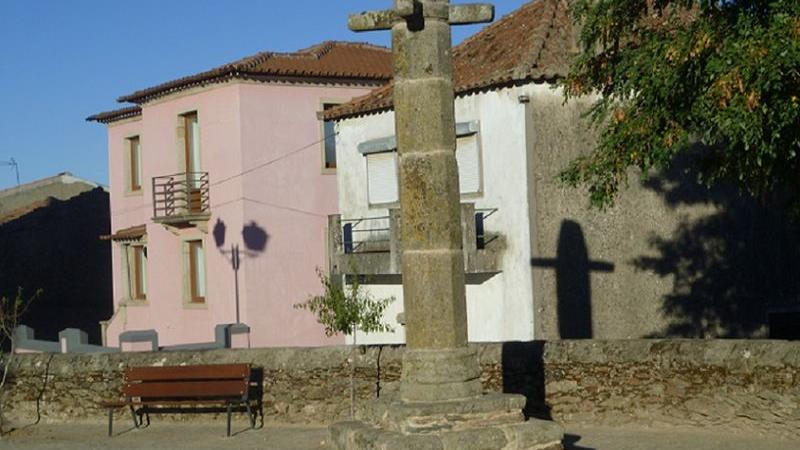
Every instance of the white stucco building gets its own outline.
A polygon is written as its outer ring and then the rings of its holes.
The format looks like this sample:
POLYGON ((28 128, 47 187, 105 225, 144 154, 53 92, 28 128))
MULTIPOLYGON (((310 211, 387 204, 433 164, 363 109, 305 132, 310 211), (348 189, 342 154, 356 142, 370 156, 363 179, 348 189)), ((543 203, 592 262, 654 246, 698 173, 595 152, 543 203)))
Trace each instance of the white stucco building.
MULTIPOLYGON (((531 99, 561 102, 561 94, 551 88, 551 83, 566 73, 568 52, 572 50, 571 25, 563 2, 556 0, 540 0, 526 5, 483 30, 454 49, 455 106, 458 161, 463 214, 467 288, 468 332, 471 341, 531 340, 536 336, 533 277, 530 263, 532 237, 529 173, 529 111, 531 99)), ((393 210, 399 208, 396 145, 394 137, 394 113, 391 108, 392 86, 387 86, 326 113, 325 118, 337 120, 338 184, 340 215, 331 220, 331 266, 334 272, 367 274, 367 288, 377 297, 395 296, 396 300, 386 313, 385 320, 396 328, 393 333, 358 336, 359 343, 404 342, 403 328, 395 318, 403 310, 399 255, 398 221, 393 210)))
MULTIPOLYGON (((698 183, 692 158, 675 159, 670 169, 643 180, 633 175, 613 206, 602 212, 588 208, 588 192, 563 185, 557 177, 571 161, 594 150, 597 140, 584 115, 593 98, 572 99, 567 103, 556 83, 568 73, 570 59, 578 50, 567 0, 534 0, 489 26, 453 49, 457 148, 461 193, 469 338, 472 342, 572 338, 622 339, 652 337, 751 337, 784 336, 780 323, 791 323, 787 312, 797 309, 796 245, 797 233, 780 214, 721 187, 712 191, 698 183)), ((339 214, 329 219, 329 265, 334 273, 360 274, 373 295, 397 297, 384 319, 395 327, 393 334, 358 336, 358 343, 403 342, 403 327, 395 320, 402 307, 397 171, 391 84, 322 114, 337 123, 339 214)))

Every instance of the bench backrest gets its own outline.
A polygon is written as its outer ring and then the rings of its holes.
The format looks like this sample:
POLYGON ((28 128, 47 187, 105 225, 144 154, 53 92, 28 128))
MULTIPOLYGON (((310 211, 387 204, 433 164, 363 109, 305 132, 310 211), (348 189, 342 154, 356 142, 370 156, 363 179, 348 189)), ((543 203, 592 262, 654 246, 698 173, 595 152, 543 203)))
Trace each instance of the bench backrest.
POLYGON ((222 364, 214 365, 147 367, 128 367, 124 372, 123 393, 127 399, 138 398, 143 401, 154 400, 195 400, 248 399, 251 375, 251 368, 249 364, 222 364))

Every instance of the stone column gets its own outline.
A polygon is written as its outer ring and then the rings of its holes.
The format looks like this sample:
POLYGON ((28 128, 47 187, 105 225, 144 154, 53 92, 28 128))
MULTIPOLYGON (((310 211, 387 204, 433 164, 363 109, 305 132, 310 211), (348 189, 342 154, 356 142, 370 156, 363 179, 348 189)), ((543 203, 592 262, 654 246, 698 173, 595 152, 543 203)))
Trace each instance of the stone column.
POLYGON ((450 25, 456 23, 473 23, 492 20, 494 8, 489 5, 449 6, 449 0, 395 0, 395 9, 351 17, 350 27, 356 31, 391 28, 393 49, 395 126, 399 156, 402 254, 402 266, 407 349, 404 358, 400 398, 406 402, 427 402, 472 398, 481 395, 480 373, 476 354, 468 349, 458 168, 455 156, 455 128, 450 25))
POLYGON ((494 9, 486 4, 450 6, 448 0, 395 0, 395 9, 351 16, 349 26, 356 31, 391 29, 395 78, 394 92, 395 122, 400 168, 400 202, 403 284, 406 334, 399 402, 377 400, 363 405, 360 422, 343 422, 331 426, 331 439, 335 448, 351 450, 393 450, 426 448, 448 450, 475 448, 513 450, 560 450, 561 430, 556 426, 524 422, 521 411, 526 399, 519 395, 483 395, 477 354, 467 346, 464 258, 455 130, 450 24, 491 21, 494 9))
POLYGON ((463 257, 457 162, 455 158, 455 126, 448 0, 422 2, 423 15, 416 20, 396 22, 392 28, 395 75, 394 99, 395 105, 395 126, 398 144, 403 253, 402 260, 403 285, 407 348, 404 359, 400 398, 405 401, 431 401, 473 397, 481 394, 480 374, 476 355, 467 349, 467 332, 463 257), (417 25, 422 29, 409 29, 417 25))

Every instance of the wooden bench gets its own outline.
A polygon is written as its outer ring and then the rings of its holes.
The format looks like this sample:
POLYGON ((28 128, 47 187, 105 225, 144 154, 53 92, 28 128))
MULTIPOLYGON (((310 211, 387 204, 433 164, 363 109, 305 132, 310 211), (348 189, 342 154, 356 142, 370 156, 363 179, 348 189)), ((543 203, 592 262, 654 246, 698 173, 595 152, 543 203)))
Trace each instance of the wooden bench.
POLYGON ((124 370, 122 400, 100 403, 108 409, 108 433, 110 437, 113 432, 113 413, 115 409, 129 407, 135 428, 142 427, 146 418, 146 426, 150 424, 149 412, 227 412, 227 436, 231 436, 231 414, 234 407, 238 410, 246 410, 249 416, 251 428, 256 428, 256 414, 261 414, 261 423, 263 427, 262 378, 260 369, 251 369, 250 364, 222 364, 214 365, 147 367, 131 367, 124 370))

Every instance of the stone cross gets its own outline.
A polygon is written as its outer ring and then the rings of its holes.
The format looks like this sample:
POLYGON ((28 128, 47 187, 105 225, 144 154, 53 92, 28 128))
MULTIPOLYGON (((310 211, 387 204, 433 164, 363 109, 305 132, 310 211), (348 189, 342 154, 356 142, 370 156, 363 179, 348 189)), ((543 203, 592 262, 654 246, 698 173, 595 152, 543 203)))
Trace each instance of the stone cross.
POLYGON ((403 288, 407 347, 404 357, 400 394, 402 402, 435 402, 477 397, 482 393, 477 355, 467 347, 467 327, 458 170, 455 154, 455 128, 450 25, 490 22, 495 14, 493 6, 484 4, 450 5, 448 0, 395 0, 395 9, 360 14, 349 17, 349 26, 352 31, 392 30, 395 124, 399 157, 403 288))

